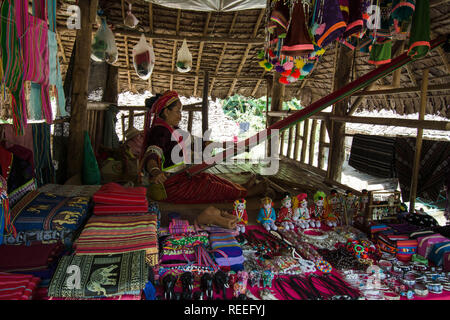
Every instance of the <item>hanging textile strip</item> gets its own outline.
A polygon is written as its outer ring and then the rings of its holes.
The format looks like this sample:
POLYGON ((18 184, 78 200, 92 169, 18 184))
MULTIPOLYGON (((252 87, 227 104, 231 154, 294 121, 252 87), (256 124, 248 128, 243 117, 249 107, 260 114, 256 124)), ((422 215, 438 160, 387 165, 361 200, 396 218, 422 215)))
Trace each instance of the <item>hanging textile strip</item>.
POLYGON ((37 185, 39 187, 48 183, 54 183, 55 177, 55 171, 51 155, 50 138, 50 126, 46 123, 41 123, 37 124, 33 124, 32 128, 33 136, 33 149, 35 165, 37 185))
POLYGON ((18 0, 16 10, 16 21, 18 36, 20 40, 24 65, 24 80, 33 81, 32 86, 31 106, 36 109, 34 111, 39 115, 39 107, 41 107, 42 113, 48 123, 52 123, 52 112, 49 93, 49 63, 48 40, 48 30, 47 17, 45 7, 45 0, 33 0, 33 13, 40 16, 33 16, 28 13, 28 0, 18 0))
POLYGON ((26 102, 23 87, 23 62, 20 50, 20 46, 17 28, 15 22, 15 14, 14 1, 8 0, 4 0, 1 9, 1 20, 0 37, 3 73, 3 81, 5 85, 11 92, 11 103, 13 111, 13 122, 14 130, 16 135, 23 135, 24 127, 27 123, 26 102))

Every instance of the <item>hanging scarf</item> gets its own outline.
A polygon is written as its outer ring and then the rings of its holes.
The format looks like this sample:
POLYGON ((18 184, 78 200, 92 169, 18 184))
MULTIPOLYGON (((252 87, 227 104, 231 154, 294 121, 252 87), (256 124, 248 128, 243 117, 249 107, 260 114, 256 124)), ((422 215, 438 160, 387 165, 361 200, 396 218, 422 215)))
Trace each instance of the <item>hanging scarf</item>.
POLYGON ((8 0, 4 0, 1 9, 1 18, 0 37, 3 73, 3 84, 10 90, 11 96, 11 103, 13 111, 13 120, 14 130, 17 135, 23 135, 23 127, 27 124, 26 109, 26 102, 23 87, 23 62, 20 47, 19 38, 15 22, 15 14, 14 1, 8 0))
POLYGON ((429 0, 418 0, 416 4, 415 9, 412 20, 408 53, 414 59, 418 59, 423 57, 429 52, 430 48, 430 15, 429 0))

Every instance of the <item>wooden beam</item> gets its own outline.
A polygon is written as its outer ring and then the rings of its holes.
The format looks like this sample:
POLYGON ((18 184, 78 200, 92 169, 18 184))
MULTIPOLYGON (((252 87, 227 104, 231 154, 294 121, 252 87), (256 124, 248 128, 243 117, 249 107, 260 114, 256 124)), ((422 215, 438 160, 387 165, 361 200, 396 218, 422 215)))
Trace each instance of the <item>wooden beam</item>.
MULTIPOLYGON (((381 95, 396 94, 413 93, 420 92, 422 88, 418 87, 410 87, 408 88, 402 88, 383 90, 374 90, 363 92, 357 92, 352 95, 354 96, 368 96, 381 95)), ((428 92, 433 91, 439 91, 450 90, 450 83, 445 83, 447 84, 430 85, 428 89, 428 92)))
MULTIPOLYGON (((149 29, 153 34, 153 3, 150 2, 148 6, 149 18, 149 29)), ((153 94, 152 81, 152 76, 151 74, 148 80, 148 85, 149 91, 152 95, 153 94)), ((153 46, 153 39, 150 38, 149 41, 150 45, 153 46)), ((152 73, 153 75, 153 72, 152 73)))
POLYGON ((321 121, 320 127, 319 140, 319 146, 318 163, 318 167, 319 169, 323 169, 324 161, 324 154, 325 144, 326 130, 325 121, 321 121))
MULTIPOLYGON (((363 96, 359 96, 353 103, 347 113, 347 116, 351 116, 357 109, 364 100, 366 98, 363 96)), ((375 86, 375 82, 372 82, 363 92, 369 91, 375 86)))
MULTIPOLYGON (((252 47, 252 43, 249 43, 246 49, 242 58, 239 66, 237 70, 236 75, 238 78, 247 58, 249 52, 252 47)), ((265 9, 261 9, 256 23, 253 32, 252 37, 255 38, 259 29, 262 19, 264 15, 265 9)), ((228 92, 227 96, 230 96, 234 90, 234 88, 237 82, 237 79, 234 79, 230 88, 228 92)))
MULTIPOLYGON (((450 121, 441 121, 425 120, 421 121, 413 119, 391 118, 365 117, 337 116, 335 116, 330 113, 323 112, 319 112, 309 117, 309 119, 327 120, 331 120, 337 122, 342 122, 377 125, 392 126, 404 127, 413 128, 420 128, 428 130, 435 130, 450 131, 450 121)), ((292 111, 272 111, 268 113, 270 117, 274 117, 283 118, 293 113, 292 111)))
POLYGON ((60 51, 62 54, 64 64, 67 64, 68 62, 66 54, 65 55, 65 50, 63 45, 58 31, 56 33, 57 40, 60 50, 60 51))
POLYGON ((406 67, 407 72, 410 79, 415 87, 419 86, 418 85, 417 79, 416 78, 414 74, 412 69, 412 65, 411 64, 407 64, 406 67))
POLYGON ((69 179, 76 175, 82 175, 82 170, 83 158, 84 138, 87 122, 87 101, 88 81, 90 66, 90 62, 92 35, 92 27, 95 22, 95 17, 97 10, 98 0, 79 0, 78 4, 81 14, 81 29, 76 31, 75 50, 75 55, 73 75, 73 87, 71 99, 72 111, 71 109, 70 130, 68 144, 69 146, 67 156, 67 171, 69 179))
MULTIPOLYGON (((211 95, 215 81, 216 78, 222 61, 227 47, 227 42, 225 42, 224 41, 223 46, 220 56, 219 54, 219 58, 218 63, 217 63, 215 72, 212 78, 212 82, 211 82, 209 95, 211 96, 211 95)), ((237 18, 238 12, 239 11, 235 11, 228 34, 231 35, 232 32, 237 18)))
MULTIPOLYGON (((206 43, 217 43, 221 44, 225 43, 234 44, 247 44, 260 45, 264 44, 265 40, 264 38, 255 38, 257 37, 249 38, 228 37, 206 36, 185 36, 170 34, 160 33, 156 33, 144 32, 132 29, 127 29, 118 27, 114 30, 116 35, 133 37, 137 39, 141 36, 142 32, 148 38, 154 39, 171 40, 183 41, 185 39, 189 42, 200 42, 202 41, 206 43)), ((57 30, 62 34, 73 34, 75 31, 62 26, 58 26, 57 30)))
POLYGON ((125 56, 127 73, 128 85, 129 91, 132 91, 131 82, 131 75, 129 59, 129 52, 127 36, 124 37, 125 47, 125 56))
MULTIPOLYGON (((410 207, 409 209, 410 213, 414 213, 415 207, 415 202, 417 193, 418 179, 420 167, 420 162, 422 147, 423 129, 419 128, 417 131, 416 144, 414 161, 413 165, 413 169, 411 181, 410 194, 410 207)), ((427 93, 428 79, 429 69, 425 69, 423 75, 422 79, 421 94, 421 100, 419 116, 419 121, 423 121, 425 116, 427 100, 427 93)))
MULTIPOLYGON (((172 73, 174 73, 175 64, 176 54, 177 44, 177 40, 175 40, 174 43, 172 53, 172 58, 171 69, 172 73)), ((177 36, 179 34, 179 30, 181 13, 181 9, 178 9, 177 14, 176 33, 177 36)), ((170 75, 169 90, 173 90, 173 74, 172 74, 170 75)))
POLYGON ((301 163, 305 163, 307 146, 308 145, 309 129, 309 119, 306 119, 302 122, 304 123, 302 139, 302 144, 300 160, 301 163))
POLYGON ((209 73, 206 71, 204 74, 203 85, 203 89, 202 96, 203 94, 202 107, 202 133, 204 134, 208 129, 208 119, 209 121, 208 114, 208 110, 209 106, 208 95, 209 77, 209 73))
MULTIPOLYGON (((202 54, 205 42, 201 41, 199 47, 197 59, 196 71, 195 73, 194 92, 194 96, 197 96, 197 92, 198 80, 199 73, 201 62, 202 54)), ((208 12, 203 32, 203 36, 206 36, 208 29, 209 24, 211 17, 212 12, 208 12)))
POLYGON ((312 123, 310 135, 309 154, 309 161, 308 163, 313 166, 315 152, 315 140, 317 125, 317 120, 313 120, 312 123))
POLYGON ((299 148, 300 144, 299 143, 301 138, 300 131, 300 122, 298 122, 295 127, 295 134, 294 139, 295 141, 294 146, 294 150, 293 159, 296 160, 298 159, 299 153, 299 148))
POLYGON ((251 96, 255 96, 256 93, 262 81, 263 81, 266 74, 266 73, 265 69, 264 71, 260 78, 257 82, 257 83, 252 91, 251 96))
POLYGON ((292 158, 291 154, 292 152, 293 135, 293 133, 294 127, 290 127, 289 129, 288 142, 287 157, 292 158))
POLYGON ((429 3, 430 8, 431 8, 442 5, 442 4, 446 4, 446 3, 450 2, 450 0, 430 0, 430 5, 429 3))

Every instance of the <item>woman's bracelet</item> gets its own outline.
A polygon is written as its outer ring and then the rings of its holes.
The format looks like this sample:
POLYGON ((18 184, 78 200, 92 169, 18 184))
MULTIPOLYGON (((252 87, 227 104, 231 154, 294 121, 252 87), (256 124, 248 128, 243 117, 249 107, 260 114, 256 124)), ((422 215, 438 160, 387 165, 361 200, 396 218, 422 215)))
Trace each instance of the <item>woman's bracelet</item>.
POLYGON ((159 168, 155 167, 154 167, 150 169, 149 174, 153 177, 154 177, 161 173, 161 170, 159 168), (157 174, 153 174, 152 172, 156 170, 157 172, 157 174))

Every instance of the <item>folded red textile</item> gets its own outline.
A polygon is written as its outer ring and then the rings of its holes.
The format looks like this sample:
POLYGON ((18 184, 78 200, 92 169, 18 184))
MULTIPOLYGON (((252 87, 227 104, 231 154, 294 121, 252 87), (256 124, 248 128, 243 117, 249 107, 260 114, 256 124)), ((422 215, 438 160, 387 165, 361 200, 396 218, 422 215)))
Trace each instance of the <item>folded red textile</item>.
POLYGON ((40 280, 39 278, 30 275, 14 274, 4 273, 0 273, 0 300, 29 300, 32 298, 38 284, 39 284, 40 280))
POLYGON ((146 205, 132 205, 124 206, 126 205, 121 206, 115 205, 116 206, 110 205, 95 205, 94 208, 94 215, 113 215, 118 214, 139 213, 147 213, 148 211, 148 204, 144 204, 146 205))
POLYGON ((147 196, 146 198, 147 189, 144 187, 132 187, 126 188, 116 183, 109 183, 104 185, 93 195, 93 199, 94 203, 98 204, 121 205, 147 205, 147 196))
POLYGON ((23 245, 0 245, 0 257, 7 257, 7 259, 0 259, 0 271, 5 272, 15 272, 39 270, 47 268, 62 252, 64 246, 60 243, 46 244, 33 244, 29 246, 23 245))

